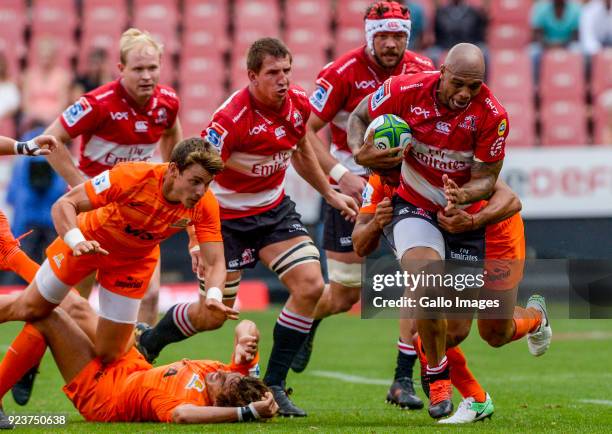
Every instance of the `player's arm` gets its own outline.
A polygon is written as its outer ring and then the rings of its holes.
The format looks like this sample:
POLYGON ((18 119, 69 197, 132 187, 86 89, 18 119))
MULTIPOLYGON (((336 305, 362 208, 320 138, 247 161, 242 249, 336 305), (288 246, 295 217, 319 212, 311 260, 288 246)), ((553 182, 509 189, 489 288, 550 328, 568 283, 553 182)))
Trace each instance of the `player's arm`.
POLYGON ((79 184, 59 199, 52 207, 51 212, 51 216, 57 233, 73 251, 74 256, 97 253, 108 254, 108 251, 102 248, 96 240, 86 240, 83 234, 78 227, 77 220, 77 214, 92 210, 94 206, 87 195, 84 184, 79 184))
POLYGON ((223 242, 204 242, 199 244, 200 261, 198 265, 198 278, 204 281, 206 293, 206 299, 205 303, 207 308, 220 312, 228 319, 237 320, 240 313, 229 306, 226 306, 223 302, 223 289, 225 285, 226 272, 223 242))
POLYGON ((352 173, 332 156, 328 148, 321 140, 317 133, 323 127, 328 124, 315 114, 311 112, 306 127, 307 135, 312 145, 320 165, 325 173, 335 180, 338 184, 341 192, 352 197, 359 203, 361 203, 361 193, 367 182, 361 177, 352 173))
POLYGON ((53 136, 57 141, 57 146, 55 150, 47 156, 47 160, 56 172, 60 174, 71 187, 75 187, 85 181, 86 179, 78 169, 74 163, 71 155, 67 148, 66 144, 72 139, 58 118, 46 129, 45 134, 53 136))
POLYGON ((503 164, 503 159, 498 161, 489 163, 480 161, 474 161, 471 170, 471 179, 461 187, 460 187, 451 179, 446 175, 443 175, 443 181, 445 194, 448 204, 444 211, 448 211, 456 205, 467 204, 473 203, 479 200, 490 198, 492 194, 503 164))
POLYGON ((353 154, 356 162, 361 165, 368 168, 383 169, 387 169, 395 167, 402 161, 403 157, 400 152, 402 148, 395 148, 388 150, 378 150, 373 146, 372 133, 368 136, 364 143, 364 137, 367 127, 372 121, 368 108, 369 104, 370 96, 366 96, 358 105, 350 115, 348 120, 347 143, 353 154))
POLYGON ((0 136, 0 155, 25 155, 29 156, 48 155, 57 148, 57 141, 53 136, 47 135, 41 135, 25 142, 17 141, 9 137, 0 136))
POLYGON ((385 198, 377 204, 375 214, 363 213, 359 213, 352 235, 352 239, 355 252, 360 256, 364 257, 371 253, 378 247, 380 238, 383 232, 384 227, 391 222, 393 215, 393 207, 389 198, 385 198))
POLYGON ((244 365, 253 362, 257 356, 258 350, 258 346, 260 335, 255 323, 248 320, 243 320, 236 326, 235 331, 233 363, 237 365, 244 365))
POLYGON ((264 399, 252 403, 245 407, 213 407, 199 406, 191 404, 183 404, 176 407, 172 413, 172 422, 177 423, 213 423, 230 422, 247 421, 261 419, 267 419, 273 417, 277 411, 278 407, 271 393, 267 392, 264 399))
POLYGON ((171 128, 165 130, 161 137, 159 144, 160 148, 161 155, 164 162, 169 162, 172 151, 177 143, 181 141, 183 136, 182 127, 180 123, 179 118, 177 117, 174 124, 171 128))
POLYGON ((291 161, 297 173, 322 195, 329 205, 339 210, 346 219, 354 219, 358 212, 358 206, 354 199, 341 193, 336 192, 332 188, 324 174, 318 162, 308 138, 304 137, 298 143, 296 152, 294 152, 291 161))
POLYGON ((459 233, 479 229, 483 227, 503 221, 517 213, 522 209, 522 205, 517 195, 502 180, 498 180, 493 194, 486 206, 481 209, 478 213, 470 214, 462 210, 454 208, 449 213, 445 214, 441 212, 438 213, 438 222, 443 229, 451 233, 459 233))

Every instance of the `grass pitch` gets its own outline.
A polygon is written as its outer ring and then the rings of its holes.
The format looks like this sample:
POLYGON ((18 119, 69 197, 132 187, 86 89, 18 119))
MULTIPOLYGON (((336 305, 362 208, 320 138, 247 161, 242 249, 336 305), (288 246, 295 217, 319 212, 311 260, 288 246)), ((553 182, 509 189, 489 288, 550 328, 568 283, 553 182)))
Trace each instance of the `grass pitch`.
MULTIPOLYGON (((463 430, 473 432, 612 432, 612 321, 580 320, 553 320, 553 342, 547 354, 539 358, 529 355, 525 341, 516 342, 499 349, 492 349, 480 340, 476 328, 462 346, 474 373, 493 398, 496 410, 491 421, 458 427, 440 426, 423 411, 402 411, 383 402, 392 378, 396 354, 397 320, 361 320, 357 317, 343 315, 326 319, 319 328, 312 361, 305 373, 289 375, 288 385, 294 388, 293 400, 310 414, 306 419, 276 419, 266 423, 183 426, 164 424, 93 424, 84 421, 61 391, 62 380, 49 352, 45 356, 30 404, 24 408, 17 406, 9 395, 3 399, 6 412, 35 414, 39 413, 60 412, 67 414, 69 421, 66 427, 16 428, 22 432, 124 433, 179 432, 365 432, 370 433, 403 432, 435 432, 463 430)), ((186 357, 227 360, 230 356, 233 328, 229 323, 220 330, 202 334, 166 348, 157 362, 163 364, 186 357)), ((274 309, 264 313, 243 313, 243 317, 256 321, 262 333, 261 353, 263 374, 271 346, 271 331, 279 310, 274 309)), ((0 348, 3 354, 22 325, 16 323, 0 325, 0 348)), ((455 391, 455 407, 460 402, 459 394, 455 391)), ((418 380, 418 362, 414 373, 418 380)), ((426 399, 418 386, 419 396, 426 399)))

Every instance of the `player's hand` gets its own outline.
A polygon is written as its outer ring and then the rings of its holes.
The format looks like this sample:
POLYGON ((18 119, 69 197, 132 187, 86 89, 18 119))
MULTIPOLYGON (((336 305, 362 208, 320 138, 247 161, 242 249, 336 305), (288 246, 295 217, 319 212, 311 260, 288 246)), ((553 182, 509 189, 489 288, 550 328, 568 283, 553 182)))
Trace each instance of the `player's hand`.
POLYGON ((251 362, 256 357, 258 349, 258 337, 250 335, 240 337, 235 348, 235 353, 234 362, 237 364, 247 364, 251 362))
POLYGON ((448 202, 444 210, 446 214, 452 210, 458 204, 464 204, 466 197, 465 191, 457 185, 457 183, 448 177, 445 173, 442 178, 443 182, 445 196, 448 202))
POLYGON ((264 399, 252 403, 260 418, 265 419, 273 417, 277 413, 278 409, 278 405, 275 401, 271 392, 265 392, 264 399))
POLYGON ((99 254, 108 255, 109 253, 107 250, 103 249, 97 241, 93 240, 88 240, 78 243, 73 249, 73 255, 75 257, 87 254, 99 254))
POLYGON ((359 206, 362 202, 362 194, 367 182, 363 177, 354 174, 350 172, 346 172, 340 179, 338 183, 340 190, 342 193, 351 197, 356 201, 359 206))
POLYGON ((437 216, 439 226, 446 231, 453 234, 458 233, 467 232, 475 229, 473 216, 463 210, 454 207, 447 212, 438 211, 437 216))
POLYGON ((329 205, 335 208, 340 211, 345 220, 351 221, 355 221, 357 215, 359 211, 359 207, 353 198, 342 193, 340 193, 334 190, 330 190, 328 194, 325 197, 325 199, 329 205))
POLYGON ((26 142, 17 142, 15 145, 15 153, 21 155, 33 156, 48 155, 58 147, 58 141, 54 136, 48 135, 41 135, 26 142))
POLYGON ((206 299, 205 304, 208 309, 219 314, 223 315, 226 319, 235 320, 239 320, 239 312, 217 300, 210 298, 212 299, 206 299))
POLYGON ((366 138, 363 146, 354 154, 355 161, 362 166, 373 169, 389 169, 398 166, 403 160, 402 148, 396 148, 381 150, 375 148, 373 142, 373 136, 374 132, 372 129, 366 138))
POLYGON ((385 197, 381 202, 379 202, 376 208, 374 219, 377 225, 381 230, 391 222, 393 217, 393 207, 390 199, 385 197))

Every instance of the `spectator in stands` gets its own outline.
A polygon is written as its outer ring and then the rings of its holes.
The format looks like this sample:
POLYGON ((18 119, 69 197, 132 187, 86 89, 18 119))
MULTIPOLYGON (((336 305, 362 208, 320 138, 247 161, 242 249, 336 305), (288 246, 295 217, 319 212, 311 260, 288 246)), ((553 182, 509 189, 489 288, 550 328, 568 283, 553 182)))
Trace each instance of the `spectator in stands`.
POLYGON ((49 125, 69 103, 71 78, 69 71, 56 63, 56 41, 49 38, 44 38, 39 41, 38 48, 38 56, 34 64, 25 71, 23 82, 23 112, 25 124, 34 121, 39 121, 49 125))
POLYGON ((440 63, 440 56, 445 52, 455 45, 462 42, 468 42, 477 45, 486 54, 485 38, 488 21, 488 17, 484 9, 480 9, 470 5, 464 0, 451 0, 446 3, 439 0, 435 0, 436 8, 434 23, 435 44, 433 48, 429 53, 431 58, 438 64, 440 63))
POLYGON ((82 95, 112 80, 113 79, 111 71, 112 67, 110 63, 107 51, 102 48, 96 48, 89 52, 87 60, 85 74, 77 75, 73 83, 72 90, 71 101, 77 100, 82 95))
POLYGON ((408 49, 414 51, 421 51, 425 45, 424 37, 426 26, 426 19, 424 9, 422 5, 415 1, 408 0, 404 2, 405 6, 409 8, 411 25, 410 37, 408 44, 408 49))
POLYGON ((540 0, 533 5, 531 15, 531 24, 533 32, 533 42, 530 48, 534 69, 534 76, 536 84, 539 80, 539 71, 542 54, 545 49, 558 48, 577 49, 578 32, 581 10, 581 5, 575 1, 567 0, 540 0))
MULTIPOLYGON (((8 62, 4 53, 0 52, 0 128, 5 126, 5 122, 8 118, 12 126, 12 119, 10 119, 15 113, 18 110, 20 102, 20 95, 19 90, 15 82, 9 78, 8 62)), ((5 135, 13 136, 12 131, 0 131, 5 135)))
POLYGON ((579 26, 580 42, 583 51, 586 55, 591 56, 597 53, 604 47, 612 47, 612 0, 590 0, 584 4, 579 26))
MULTIPOLYGON (((57 236, 52 222, 50 213, 52 204, 66 192, 66 183, 50 166, 45 157, 18 158, 14 159, 13 167, 7 190, 7 203, 14 208, 14 216, 12 220, 12 232, 16 235, 20 235, 32 229, 33 233, 21 240, 21 248, 33 259, 38 263, 42 263, 44 250, 57 236)), ((35 123, 32 129, 25 133, 19 140, 26 141, 44 132, 45 124, 35 123)))

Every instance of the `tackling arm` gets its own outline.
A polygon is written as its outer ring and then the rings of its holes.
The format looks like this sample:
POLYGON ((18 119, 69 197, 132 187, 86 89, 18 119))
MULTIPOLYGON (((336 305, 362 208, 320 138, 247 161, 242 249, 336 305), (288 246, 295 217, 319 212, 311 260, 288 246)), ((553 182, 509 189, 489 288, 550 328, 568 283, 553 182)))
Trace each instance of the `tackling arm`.
POLYGON ((74 163, 66 145, 71 139, 69 135, 62 125, 59 119, 57 119, 46 129, 45 134, 51 135, 55 137, 57 141, 57 147, 52 153, 47 156, 48 161, 55 171, 59 173, 71 187, 75 187, 85 181, 86 179, 78 169, 74 163))
POLYGON ((164 131, 159 143, 161 155, 164 162, 169 162, 172 151, 177 143, 181 141, 183 136, 182 127, 180 123, 179 118, 177 117, 173 126, 170 128, 164 131))
POLYGON ((378 225, 375 220, 373 214, 362 214, 360 213, 357 218, 355 226, 352 234, 352 238, 354 250, 359 256, 364 257, 373 252, 378 246, 380 237, 382 233, 382 229, 378 225))

